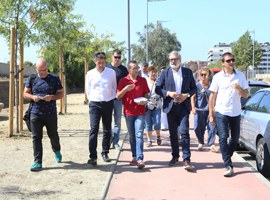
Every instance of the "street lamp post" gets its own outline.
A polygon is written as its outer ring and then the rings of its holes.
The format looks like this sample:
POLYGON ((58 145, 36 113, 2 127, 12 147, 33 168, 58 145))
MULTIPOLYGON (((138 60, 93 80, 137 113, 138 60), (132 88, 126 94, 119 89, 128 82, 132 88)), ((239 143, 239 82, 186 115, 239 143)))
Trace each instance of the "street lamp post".
POLYGON ((131 55, 130 40, 130 0, 127 0, 127 8, 128 22, 128 63, 130 61, 131 55))
POLYGON ((167 1, 165 0, 146 0, 147 2, 147 21, 146 25, 147 23, 146 28, 146 61, 148 64, 149 60, 149 45, 148 30, 148 2, 164 1, 167 1))
POLYGON ((255 54, 255 45, 254 47, 255 43, 255 30, 252 31, 250 31, 248 32, 253 33, 253 45, 252 43, 253 47, 253 54, 252 57, 253 55, 252 59, 252 64, 254 69, 255 54))

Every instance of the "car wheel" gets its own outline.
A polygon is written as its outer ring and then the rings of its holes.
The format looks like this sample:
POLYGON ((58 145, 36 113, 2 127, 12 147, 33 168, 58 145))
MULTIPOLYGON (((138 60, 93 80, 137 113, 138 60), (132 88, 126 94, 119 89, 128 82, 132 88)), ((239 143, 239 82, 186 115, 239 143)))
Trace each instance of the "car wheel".
POLYGON ((258 143, 257 145, 256 154, 256 161, 257 169, 260 173, 266 177, 269 177, 270 175, 270 157, 269 152, 267 146, 267 145, 264 138, 261 138, 258 143))

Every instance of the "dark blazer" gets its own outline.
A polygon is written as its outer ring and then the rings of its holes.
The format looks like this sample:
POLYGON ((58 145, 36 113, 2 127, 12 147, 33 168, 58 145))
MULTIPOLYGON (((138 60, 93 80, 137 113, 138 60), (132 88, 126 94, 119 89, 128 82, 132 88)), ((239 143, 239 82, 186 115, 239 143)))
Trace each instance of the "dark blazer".
MULTIPOLYGON (((168 91, 176 91, 175 84, 171 67, 169 67, 164 70, 161 73, 156 86, 155 92, 164 98, 163 105, 163 110, 165 113, 169 113, 173 105, 173 98, 166 96, 168 91)), ((189 93, 190 97, 194 94, 195 94, 197 89, 195 81, 192 72, 189 68, 182 67, 181 66, 183 79, 182 84, 181 93, 189 93)), ((191 105, 190 98, 188 98, 182 103, 184 103, 190 113, 191 105)))

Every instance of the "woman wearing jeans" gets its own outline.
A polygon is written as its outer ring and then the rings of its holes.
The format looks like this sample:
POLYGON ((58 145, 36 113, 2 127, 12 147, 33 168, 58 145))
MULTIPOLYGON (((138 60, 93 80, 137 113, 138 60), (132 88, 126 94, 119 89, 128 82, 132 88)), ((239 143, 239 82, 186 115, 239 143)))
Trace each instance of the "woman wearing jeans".
POLYGON ((147 147, 151 147, 152 145, 152 135, 153 129, 155 130, 157 137, 157 144, 161 146, 160 128, 161 130, 161 115, 162 101, 161 97, 157 94, 155 92, 155 86, 156 78, 157 68, 151 65, 148 69, 148 74, 149 78, 147 79, 147 83, 150 91, 148 95, 148 102, 146 106, 145 125, 146 134, 147 138, 147 147))

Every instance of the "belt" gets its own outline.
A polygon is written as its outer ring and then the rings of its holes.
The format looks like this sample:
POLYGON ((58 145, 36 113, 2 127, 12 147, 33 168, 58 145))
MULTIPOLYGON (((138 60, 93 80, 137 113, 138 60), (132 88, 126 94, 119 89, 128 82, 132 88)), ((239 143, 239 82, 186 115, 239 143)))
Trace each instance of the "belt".
POLYGON ((108 101, 92 101, 90 102, 103 104, 111 102, 112 100, 108 101))

